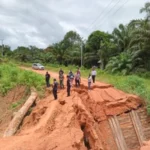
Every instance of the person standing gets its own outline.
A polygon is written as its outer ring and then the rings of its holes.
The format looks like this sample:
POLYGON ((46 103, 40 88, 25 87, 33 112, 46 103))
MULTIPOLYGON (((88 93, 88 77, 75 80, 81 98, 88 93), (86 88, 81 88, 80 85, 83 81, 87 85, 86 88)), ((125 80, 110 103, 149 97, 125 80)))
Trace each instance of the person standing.
POLYGON ((67 75, 67 96, 70 96, 70 92, 71 84, 69 75, 67 75))
POLYGON ((76 87, 80 86, 80 74, 78 73, 76 73, 75 78, 75 83, 76 87))
POLYGON ((60 68, 59 72, 59 76, 60 74, 64 74, 64 70, 63 72, 62 68, 60 68))
POLYGON ((53 93, 55 101, 57 98, 57 92, 58 84, 55 78, 53 81, 53 93))
POLYGON ((50 87, 50 75, 47 71, 45 75, 46 85, 48 87, 50 87))
POLYGON ((79 74, 80 76, 80 82, 81 84, 81 73, 79 68, 77 68, 77 74, 79 74))
POLYGON ((59 74, 60 87, 60 88, 64 88, 64 76, 62 72, 59 74))
POLYGON ((79 68, 77 68, 77 74, 80 74, 81 77, 81 73, 79 68))
POLYGON ((95 83, 95 78, 97 74, 97 73, 94 66, 93 68, 92 66, 92 71, 91 72, 93 83, 95 83))
POLYGON ((88 90, 92 89, 91 88, 91 84, 92 80, 91 74, 89 74, 88 81, 88 90))
POLYGON ((74 75, 72 71, 70 69, 69 75, 71 86, 73 86, 74 75))

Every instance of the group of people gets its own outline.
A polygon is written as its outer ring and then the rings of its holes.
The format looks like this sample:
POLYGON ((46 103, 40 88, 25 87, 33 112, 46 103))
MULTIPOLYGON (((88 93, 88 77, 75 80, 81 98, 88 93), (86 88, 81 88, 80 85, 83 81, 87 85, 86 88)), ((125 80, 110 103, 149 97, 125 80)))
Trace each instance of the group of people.
MULTIPOLYGON (((70 96, 70 90, 73 85, 73 81, 75 81, 75 86, 78 87, 80 86, 81 80, 81 74, 79 68, 78 68, 75 74, 75 76, 71 70, 70 70, 67 76, 67 96, 70 96)), ((95 67, 92 67, 92 70, 88 77, 88 87, 89 91, 91 88, 91 86, 92 80, 94 84, 95 82, 95 78, 97 73, 96 72, 95 67)), ((64 88, 64 72, 60 67, 59 74, 59 84, 61 89, 64 88)), ((58 83, 55 78, 53 81, 53 86, 52 84, 53 89, 53 93, 55 101, 57 99, 57 95, 58 83)), ((46 85, 48 87, 50 87, 50 75, 47 71, 45 75, 46 85)))

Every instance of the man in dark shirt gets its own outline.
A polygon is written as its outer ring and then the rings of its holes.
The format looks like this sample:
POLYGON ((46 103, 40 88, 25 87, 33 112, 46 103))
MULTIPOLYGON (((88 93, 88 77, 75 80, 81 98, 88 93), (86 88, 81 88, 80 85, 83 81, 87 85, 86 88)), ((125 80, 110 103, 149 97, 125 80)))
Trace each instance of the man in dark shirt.
POLYGON ((46 85, 48 87, 50 87, 50 81, 49 83, 50 79, 50 75, 47 71, 45 75, 46 85))
POLYGON ((57 97, 57 92, 58 84, 56 80, 57 79, 52 80, 54 81, 53 84, 53 92, 54 98, 56 101, 57 97))
POLYGON ((70 96, 70 91, 71 85, 69 76, 67 74, 67 96, 70 96))
POLYGON ((59 75, 60 87, 60 88, 64 88, 64 77, 63 73, 60 73, 59 75))

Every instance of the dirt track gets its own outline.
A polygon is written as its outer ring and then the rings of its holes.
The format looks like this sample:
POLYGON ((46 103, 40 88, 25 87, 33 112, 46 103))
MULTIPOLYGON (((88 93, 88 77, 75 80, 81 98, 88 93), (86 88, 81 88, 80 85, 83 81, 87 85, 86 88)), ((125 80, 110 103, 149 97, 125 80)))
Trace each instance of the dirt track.
MULTIPOLYGON (((26 117, 20 129, 16 135, 12 137, 4 138, 0 138, 0 150, 63 150, 86 150, 91 148, 93 150, 116 150, 113 139, 109 142, 110 134, 106 126, 106 121, 109 116, 117 115, 132 109, 136 109, 141 103, 141 100, 136 96, 128 94, 116 89, 108 84, 97 82, 92 86, 92 90, 90 91, 87 90, 87 80, 82 78, 82 83, 81 88, 72 88, 71 95, 70 97, 66 97, 66 89, 62 90, 59 90, 58 97, 59 100, 55 101, 52 94, 50 94, 42 100, 38 101, 36 106, 30 115, 31 116, 26 117), (62 105, 58 102, 63 100, 66 104, 62 105), (114 145, 114 147, 111 146, 114 145)), ((51 76, 58 79, 58 74, 50 71, 51 76)), ((36 72, 45 75, 45 71, 41 71, 33 70, 36 72)))

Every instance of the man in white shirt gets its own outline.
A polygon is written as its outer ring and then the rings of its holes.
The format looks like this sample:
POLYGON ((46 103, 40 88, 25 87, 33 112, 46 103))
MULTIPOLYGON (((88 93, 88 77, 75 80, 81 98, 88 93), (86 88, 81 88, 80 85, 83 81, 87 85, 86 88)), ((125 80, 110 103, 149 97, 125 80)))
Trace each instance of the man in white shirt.
POLYGON ((93 83, 95 83, 95 78, 97 74, 96 69, 95 71, 95 67, 93 67, 91 72, 93 83))

